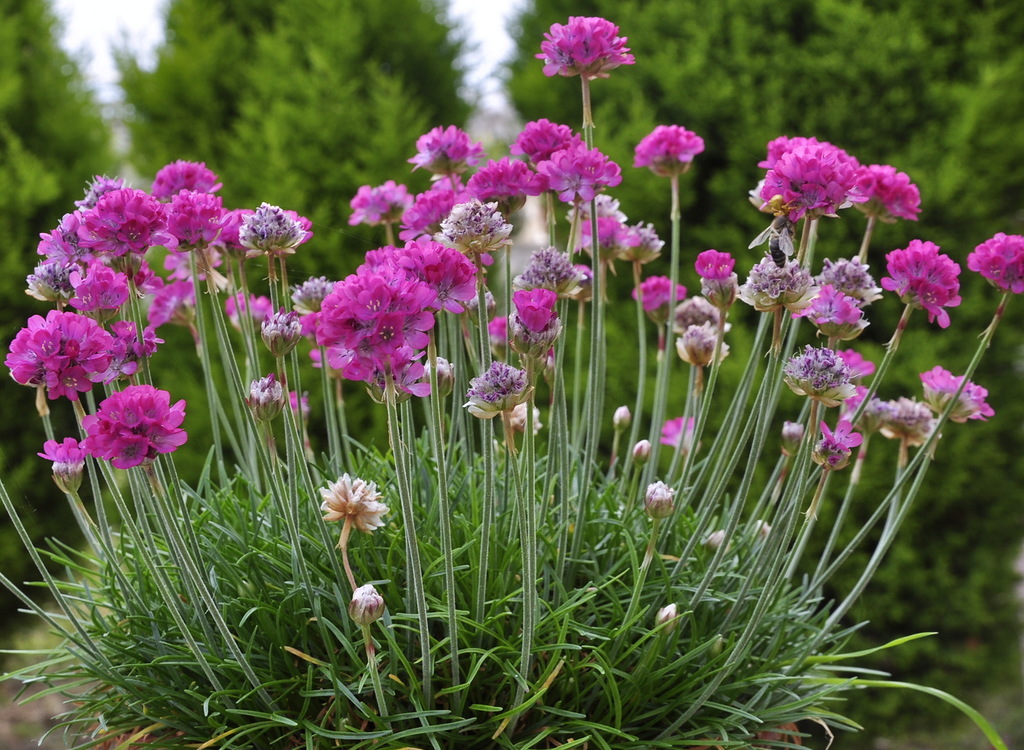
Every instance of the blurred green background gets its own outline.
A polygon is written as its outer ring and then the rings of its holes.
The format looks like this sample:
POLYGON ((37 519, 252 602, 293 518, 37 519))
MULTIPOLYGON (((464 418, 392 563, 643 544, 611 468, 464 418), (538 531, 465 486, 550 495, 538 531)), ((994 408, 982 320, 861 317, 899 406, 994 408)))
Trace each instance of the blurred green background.
MULTIPOLYGON (((958 0, 793 0, 784 3, 761 0, 535 0, 524 2, 509 31, 516 47, 502 74, 514 110, 478 113, 473 122, 501 135, 539 117, 576 126, 580 121, 578 80, 544 77, 535 56, 545 30, 572 15, 603 15, 619 25, 638 61, 593 84, 597 145, 623 167, 626 178, 614 194, 632 221, 652 221, 667 238, 667 184, 644 170, 631 170, 633 146, 657 124, 679 123, 703 136, 708 147, 683 180, 683 284, 697 289, 691 260, 709 246, 737 254, 741 276, 758 257, 745 247, 766 222, 744 199, 761 175, 766 143, 780 134, 810 136, 840 145, 864 163, 888 163, 909 174, 923 194, 920 221, 878 226, 870 260, 878 279, 886 252, 919 237, 937 243, 964 268, 963 301, 948 332, 925 331, 924 315, 913 322, 884 398, 918 393, 917 374, 937 365, 961 371, 995 306, 996 292, 966 270, 967 253, 997 232, 1024 234, 1024 18, 1017 3, 958 0)), ((154 66, 143 66, 125 50, 118 56, 124 103, 102 109, 76 61, 59 48, 55 14, 45 0, 0 0, 0 192, 8 205, 0 317, 4 347, 31 314, 44 314, 47 306, 24 295, 24 279, 35 264, 38 233, 53 229, 94 174, 136 174, 136 187, 147 188, 156 169, 175 159, 203 161, 222 177, 225 206, 254 207, 265 200, 312 218, 316 238, 295 257, 294 281, 312 274, 341 278, 382 240, 375 232, 347 225, 348 202, 360 185, 394 179, 422 191, 428 179, 408 166, 416 138, 435 125, 468 125, 476 101, 466 85, 464 49, 490 43, 455 27, 443 3, 409 0, 366 3, 355 0, 171 0, 154 66)), ((1011 746, 1024 746, 1016 561, 1024 534, 1023 397, 1024 307, 1015 299, 976 380, 988 388, 996 416, 988 422, 948 427, 918 506, 851 621, 869 620, 858 645, 874 645, 915 631, 939 631, 870 663, 898 678, 945 689, 985 709, 1011 746)), ((37 538, 66 534, 70 519, 48 477, 31 391, 7 381, 0 388, 0 472, 37 538)), ((867 727, 867 732, 838 738, 835 748, 984 748, 945 704, 916 694, 887 692, 853 695, 843 710, 867 727)), ((819 254, 850 256, 857 246, 864 222, 855 215, 822 224, 819 254)), ((13 581, 35 579, 9 523, 0 519, 0 566, 13 581)), ((895 300, 884 300, 874 312, 863 346, 878 356, 900 311, 895 300)), ((610 373, 608 407, 631 402, 629 369, 610 373)), ((168 342, 154 366, 178 367, 173 351, 191 345, 183 331, 161 331, 168 342)), ((23 625, 12 597, 0 597, 5 634, 23 625)), ((370 413, 355 410, 353 433, 374 434, 370 413)), ((609 325, 612 337, 628 337, 632 311, 609 325)), ((881 470, 868 479, 881 491, 888 476, 881 470)), ((57 422, 70 428, 70 412, 55 408, 57 422)), ((492 155, 503 156, 504 142, 490 140, 492 155)), ((836 590, 852 583, 857 560, 836 590)), ((614 289, 629 294, 622 275, 614 289)))

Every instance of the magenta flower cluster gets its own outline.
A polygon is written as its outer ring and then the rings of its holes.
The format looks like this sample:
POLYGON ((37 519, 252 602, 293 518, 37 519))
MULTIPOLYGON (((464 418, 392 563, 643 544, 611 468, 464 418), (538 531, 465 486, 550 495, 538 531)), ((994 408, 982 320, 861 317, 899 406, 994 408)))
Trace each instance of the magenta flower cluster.
POLYGON ((866 198, 866 202, 857 204, 858 209, 870 216, 876 216, 884 222, 892 223, 898 218, 916 221, 920 208, 920 191, 906 173, 897 171, 894 167, 887 165, 868 165, 860 169, 857 180, 859 192, 866 198))
POLYGON ((924 402, 937 414, 942 414, 956 395, 957 399, 949 418, 957 422, 965 422, 969 420, 986 420, 995 413, 991 406, 985 400, 988 395, 987 389, 970 381, 964 382, 964 376, 956 376, 938 365, 933 369, 920 375, 924 391, 924 402))
POLYGON ((365 224, 371 226, 398 222, 402 215, 414 202, 405 185, 396 184, 394 180, 389 180, 379 186, 364 185, 358 188, 357 193, 350 201, 352 213, 348 221, 349 225, 365 224))
POLYGON ((595 17, 570 17, 567 24, 553 24, 541 45, 541 53, 534 56, 544 62, 543 72, 547 76, 579 76, 589 79, 608 77, 610 71, 622 65, 634 64, 635 60, 626 44, 628 38, 618 36, 619 27, 606 19, 595 17))
MULTIPOLYGON (((846 152, 830 144, 818 142, 813 139, 790 139, 787 148, 773 161, 759 193, 765 208, 779 200, 791 221, 797 221, 805 215, 812 217, 834 215, 836 211, 850 204, 867 200, 859 190, 857 179, 860 165, 846 152)), ((769 143, 769 163, 771 159, 772 149, 769 143)))
POLYGON ((81 447, 93 457, 109 460, 114 467, 125 469, 156 459, 158 454, 172 452, 187 441, 187 433, 180 427, 185 415, 183 399, 171 406, 169 393, 149 385, 133 385, 113 394, 100 403, 96 413, 83 418, 82 425, 87 435, 81 447))
POLYGON ((998 233, 990 239, 980 244, 968 255, 967 264, 969 269, 978 273, 999 289, 1016 294, 1024 293, 1024 236, 998 233))
POLYGON ((829 470, 838 470, 843 468, 847 465, 852 454, 852 449, 863 444, 863 435, 852 431, 854 426, 846 419, 839 421, 834 431, 830 429, 824 421, 820 423, 822 438, 815 446, 812 452, 812 457, 815 462, 829 470))
POLYGON ((469 135, 457 127, 453 125, 445 128, 440 126, 434 128, 419 138, 416 143, 417 153, 407 161, 414 165, 413 169, 423 168, 436 175, 443 176, 457 175, 466 171, 471 166, 475 166, 485 154, 482 143, 472 141, 469 135))
POLYGON ((544 177, 546 189, 555 192, 561 201, 568 203, 588 202, 608 187, 615 187, 621 183, 621 168, 597 149, 589 149, 581 142, 554 153, 550 158, 537 165, 538 172, 544 177))
POLYGON ((946 255, 941 253, 939 247, 933 243, 914 239, 910 242, 907 248, 893 251, 886 255, 888 276, 881 279, 881 285, 886 290, 896 292, 903 302, 928 312, 929 322, 937 322, 942 329, 950 326, 950 317, 944 308, 958 306, 962 300, 959 294, 959 280, 960 266, 946 255))
POLYGON ((510 146, 509 150, 512 155, 525 155, 534 166, 549 159, 553 153, 582 142, 580 138, 569 126, 551 122, 544 118, 527 123, 521 132, 510 146))
POLYGON ((136 189, 124 188, 106 193, 100 197, 95 207, 83 215, 82 222, 78 228, 78 245, 97 254, 102 254, 117 257, 128 255, 142 255, 154 246, 162 245, 172 249, 178 242, 168 229, 167 207, 159 202, 156 197, 136 189))
POLYGON ((635 149, 634 167, 647 167, 656 175, 668 177, 681 174, 688 170, 694 157, 704 151, 704 140, 696 134, 678 125, 660 125, 641 140, 635 149))
POLYGON ((207 193, 215 193, 223 186, 218 177, 213 171, 207 168, 204 162, 193 162, 178 160, 163 167, 156 174, 150 193, 156 198, 162 200, 169 200, 183 190, 207 193))

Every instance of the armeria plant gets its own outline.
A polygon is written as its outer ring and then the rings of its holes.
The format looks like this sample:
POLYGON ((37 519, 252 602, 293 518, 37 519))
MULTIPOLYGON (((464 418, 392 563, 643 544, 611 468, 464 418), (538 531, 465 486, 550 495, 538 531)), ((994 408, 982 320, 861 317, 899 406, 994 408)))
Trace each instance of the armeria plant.
POLYGON ((701 137, 677 125, 660 126, 637 145, 634 165, 669 181, 668 277, 643 274, 666 250, 650 224, 629 224, 610 195, 624 172, 594 145, 590 84, 635 61, 614 23, 576 16, 552 27, 540 49, 546 75, 578 76, 583 94, 582 130, 540 119, 525 126, 506 158, 484 162, 483 148, 456 127, 436 128, 419 139, 411 164, 434 175, 431 189, 414 196, 392 180, 359 189, 351 220, 383 227, 388 242, 345 279, 290 280, 287 259, 314 238, 308 220, 275 206, 227 211, 216 194, 221 182, 204 164, 177 162, 161 170, 149 192, 97 177, 83 202, 38 244, 44 259, 29 277, 29 294, 54 305, 15 336, 5 359, 15 381, 33 388, 46 437, 42 451, 84 534, 86 546, 34 548, 6 491, 0 495, 54 600, 46 607, 1 578, 64 642, 15 677, 67 696, 60 725, 78 748, 734 748, 799 746, 817 723, 826 734, 858 726, 841 712, 841 692, 867 686, 925 689, 967 712, 996 747, 1006 747, 984 719, 954 697, 850 665, 848 612, 875 572, 916 498, 944 430, 993 415, 985 389, 971 381, 1011 295, 1024 292, 1024 238, 997 234, 967 256, 967 265, 1002 292, 994 317, 962 374, 937 366, 922 375, 923 398, 877 396, 916 309, 942 329, 954 327, 961 266, 928 240, 891 251, 877 286, 864 259, 876 220, 916 219, 918 189, 890 166, 863 167, 844 150, 812 138, 781 138, 770 143, 755 206, 766 213, 768 252, 740 284, 735 268, 753 254, 682 250, 679 198, 687 170, 705 147, 701 137), (604 399, 607 365, 635 355, 607 349, 605 319, 626 301, 611 298, 607 272, 625 260, 631 267, 638 350, 636 402, 613 407, 604 399), (159 358, 159 329, 172 323, 191 331, 209 399, 185 407, 159 358), (869 305, 888 292, 906 304, 881 363, 867 362, 851 344, 867 326, 869 305), (527 197, 536 195, 548 218, 549 244, 512 275, 513 222, 527 197), (863 248, 818 262, 820 218, 848 214, 852 204, 869 216, 863 248), (344 381, 361 382, 387 428, 387 445, 364 445, 347 430, 346 410, 362 393, 341 390, 344 381), (867 448, 878 433, 897 440, 898 466, 885 497, 858 497, 859 478, 884 447, 867 448), (736 377, 719 379, 733 326, 729 314, 745 303, 761 314, 736 377), (174 461, 186 449, 190 413, 208 410, 211 444, 200 476, 181 477, 174 461), (827 600, 822 590, 864 544, 872 551, 853 588, 827 600), (77 417, 76 435, 55 435, 50 405, 77 417), (687 296, 683 268, 694 267, 701 294, 687 296), (152 248, 165 257, 165 276, 151 270, 152 248), (856 504, 872 509, 861 527, 851 522, 856 504), (670 393, 686 405, 669 417, 670 393))

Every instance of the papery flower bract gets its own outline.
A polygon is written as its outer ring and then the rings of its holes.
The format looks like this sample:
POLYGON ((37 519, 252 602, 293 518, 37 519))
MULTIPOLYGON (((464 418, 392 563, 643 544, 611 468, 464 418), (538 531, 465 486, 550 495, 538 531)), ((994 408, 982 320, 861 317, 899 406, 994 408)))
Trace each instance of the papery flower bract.
POLYGON ((696 134, 678 125, 659 125, 639 142, 635 149, 634 167, 648 167, 655 175, 668 177, 685 173, 690 167, 694 157, 704 151, 704 140, 696 134))
POLYGON ((857 208, 868 216, 874 216, 885 223, 893 223, 899 218, 915 221, 920 210, 920 193, 916 185, 912 183, 906 173, 897 171, 894 166, 873 164, 861 167, 857 175, 857 182, 860 193, 867 198, 866 202, 856 204, 857 208))
POLYGON ((784 308, 795 314, 808 306, 818 291, 809 272, 795 260, 790 260, 780 268, 770 257, 766 257, 753 267, 745 283, 739 287, 738 294, 740 299, 761 312, 773 312, 784 308))
POLYGON ((453 206, 447 216, 441 220, 439 232, 435 235, 435 239, 464 253, 487 253, 499 250, 511 244, 510 236, 513 228, 506 220, 497 203, 484 203, 474 198, 453 206))
POLYGON ((853 426, 847 421, 841 419, 833 432, 823 420, 820 424, 822 438, 815 446, 812 452, 812 459, 818 464, 830 470, 840 470, 848 464, 853 448, 861 445, 863 438, 859 433, 852 432, 853 426))
POLYGON ((293 287, 291 298, 295 311, 303 315, 307 315, 319 312, 324 298, 333 290, 335 282, 329 281, 326 276, 312 277, 305 282, 293 287))
POLYGON ((413 205, 413 197, 409 195, 407 187, 402 184, 396 184, 394 180, 388 180, 380 186, 363 185, 358 188, 357 193, 350 201, 352 213, 348 220, 349 225, 365 224, 371 226, 397 222, 405 211, 413 205))
POLYGON ((533 252, 523 272, 512 280, 515 289, 533 289, 542 288, 551 290, 562 296, 570 296, 579 286, 579 277, 574 266, 566 254, 554 247, 548 247, 533 252))
POLYGON ((855 338, 861 334, 868 324, 864 317, 864 313, 854 300, 827 283, 820 287, 819 291, 809 305, 799 312, 792 314, 794 318, 804 317, 811 321, 821 334, 831 339, 848 340, 855 338))
POLYGON ((358 625, 365 627, 382 617, 385 610, 385 602, 374 586, 370 584, 366 584, 355 589, 348 607, 348 613, 351 619, 358 625))
POLYGON ((671 516, 675 508, 674 503, 675 490, 661 481, 656 481, 647 487, 644 499, 644 507, 647 515, 653 519, 662 519, 671 516))
POLYGON ((78 265, 68 266, 58 260, 49 260, 37 265, 32 273, 26 276, 26 294, 40 301, 64 303, 70 300, 74 293, 70 278, 71 271, 78 265))
POLYGON ((215 241, 225 223, 225 213, 221 197, 205 192, 183 189, 173 195, 170 202, 168 217, 168 230, 177 240, 179 248, 191 248, 208 245, 215 241))
POLYGON ((791 221, 799 221, 806 213, 810 217, 835 215, 836 211, 853 203, 867 200, 858 190, 857 181, 858 163, 844 151, 830 144, 809 142, 793 146, 778 158, 768 172, 759 194, 765 206, 778 199, 786 209, 786 214, 791 221))
POLYGON ((884 289, 896 292, 904 303, 927 310, 929 322, 937 322, 942 329, 950 325, 949 315, 944 308, 958 306, 961 301, 958 276, 961 267, 945 254, 940 253, 939 247, 933 243, 916 239, 911 240, 907 248, 890 252, 886 257, 889 276, 882 278, 880 283, 884 289))
POLYGON ((634 64, 635 60, 626 44, 627 38, 618 36, 619 27, 606 19, 595 17, 570 17, 567 24, 552 24, 549 31, 544 34, 545 40, 541 44, 541 53, 534 56, 544 62, 543 72, 547 76, 581 76, 588 79, 608 77, 609 71, 623 65, 634 64))
POLYGON ((895 401, 888 402, 889 406, 884 413, 885 417, 878 430, 886 437, 906 441, 908 446, 922 445, 931 434, 936 422, 928 405, 905 397, 901 397, 895 401))
MULTIPOLYGON (((924 402, 937 414, 943 413, 964 381, 964 376, 956 376, 938 365, 933 369, 920 375, 924 391, 924 402)), ((991 406, 985 401, 988 395, 987 389, 967 380, 949 417, 954 422, 965 422, 969 420, 986 420, 995 413, 991 406)))
POLYGON ((111 178, 104 175, 96 175, 86 188, 84 197, 80 200, 74 202, 76 207, 82 210, 88 210, 94 207, 101 196, 108 192, 126 187, 124 178, 111 178))
POLYGON ((485 154, 482 143, 472 141, 469 135, 452 124, 446 128, 438 126, 418 138, 416 142, 417 154, 407 161, 414 165, 413 170, 421 167, 437 175, 461 174, 471 166, 475 166, 485 154))
POLYGON ((171 453, 187 441, 187 433, 180 427, 185 415, 185 400, 180 400, 171 406, 169 393, 149 385, 129 385, 122 391, 114 393, 100 403, 96 413, 82 418, 82 428, 88 434, 81 446, 93 457, 109 460, 114 467, 125 469, 155 459, 159 453, 171 453))
POLYGON ((280 414, 284 406, 284 389, 273 372, 267 376, 251 381, 249 393, 245 398, 245 402, 252 412, 254 419, 258 422, 270 422, 280 414))
POLYGON ((510 146, 509 150, 512 155, 524 155, 535 165, 549 158, 554 152, 582 142, 580 138, 569 126, 551 122, 543 118, 538 120, 527 123, 523 129, 510 146))
POLYGON ((329 522, 350 519, 355 528, 365 533, 371 533, 375 530, 384 526, 383 515, 389 512, 388 506, 380 502, 381 497, 374 482, 352 477, 346 473, 334 482, 330 482, 326 488, 321 488, 320 493, 323 499, 320 508, 325 514, 323 520, 329 522))
POLYGON ((58 443, 54 440, 48 440, 44 443, 43 450, 37 455, 52 462, 52 476, 55 483, 63 492, 70 494, 76 493, 81 484, 85 461, 87 453, 80 447, 78 440, 69 437, 58 443))
POLYGON ((306 223, 295 213, 264 202, 251 214, 244 215, 239 231, 239 242, 255 254, 279 255, 294 253, 297 246, 307 241, 313 234, 307 230, 308 219, 306 223))
POLYGON ((161 168, 156 174, 150 193, 155 197, 162 200, 171 198, 182 190, 188 190, 207 193, 214 193, 222 187, 218 177, 213 171, 207 168, 205 162, 194 162, 178 160, 161 168))
POLYGON ((526 372, 496 360, 484 374, 471 379, 466 396, 468 400, 464 405, 474 417, 490 419, 505 411, 509 411, 517 405, 526 401, 529 395, 529 391, 526 372))
POLYGON ((861 263, 858 258, 833 260, 827 259, 823 260, 823 268, 821 272, 815 279, 815 283, 821 286, 828 284, 832 285, 835 289, 856 300, 859 305, 863 307, 880 298, 882 289, 876 286, 873 278, 868 272, 868 265, 861 263))
POLYGON ((25 328, 20 331, 11 343, 5 362, 16 382, 29 386, 45 386, 50 400, 64 396, 74 401, 79 400, 79 393, 90 391, 94 383, 107 382, 113 339, 94 319, 74 313, 50 310, 45 319, 37 315, 30 317, 25 328))
POLYGON ((607 188, 621 184, 621 168, 597 149, 588 149, 582 142, 553 153, 550 158, 537 165, 537 170, 545 179, 545 189, 554 191, 562 201, 568 203, 584 202, 594 200, 595 196, 607 188))
POLYGON ((988 240, 980 244, 968 255, 967 264, 969 269, 978 273, 996 287, 1004 291, 1019 294, 1024 293, 1024 236, 1016 235, 1007 235, 1000 232, 988 240))
POLYGON ((820 402, 825 406, 836 406, 854 394, 856 388, 850 381, 850 371, 846 364, 833 350, 826 348, 817 348, 807 345, 803 353, 793 356, 784 367, 784 381, 796 394, 805 395, 820 402))
POLYGON ((545 190, 545 180, 522 161, 504 157, 497 161, 491 160, 470 177, 466 185, 466 193, 484 203, 495 202, 506 218, 525 205, 526 197, 539 195, 545 190))
POLYGON ((118 257, 130 254, 142 255, 151 247, 160 245, 170 248, 177 246, 177 241, 167 228, 167 208, 154 197, 140 190, 129 188, 109 191, 100 197, 95 207, 83 214, 78 230, 78 242, 80 247, 91 250, 93 254, 100 254, 118 257))

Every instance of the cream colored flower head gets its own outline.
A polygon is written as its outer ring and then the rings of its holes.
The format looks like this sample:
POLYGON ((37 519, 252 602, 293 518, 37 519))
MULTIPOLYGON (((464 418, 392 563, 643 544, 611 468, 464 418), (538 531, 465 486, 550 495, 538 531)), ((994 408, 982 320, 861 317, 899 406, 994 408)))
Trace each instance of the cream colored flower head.
POLYGON ((321 510, 325 512, 324 521, 338 521, 350 518, 354 527, 368 534, 384 525, 381 516, 389 512, 389 507, 379 501, 380 496, 374 483, 351 477, 346 473, 335 482, 320 490, 323 499, 321 510))

